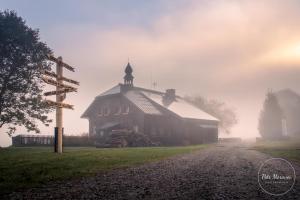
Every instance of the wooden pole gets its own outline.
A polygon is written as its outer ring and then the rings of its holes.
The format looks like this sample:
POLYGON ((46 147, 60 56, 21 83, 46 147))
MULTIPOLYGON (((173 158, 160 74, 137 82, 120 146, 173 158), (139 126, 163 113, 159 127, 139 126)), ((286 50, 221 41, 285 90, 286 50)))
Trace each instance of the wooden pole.
POLYGON ((65 68, 73 72, 75 71, 75 69, 69 65, 63 62, 62 57, 55 58, 53 55, 48 55, 48 59, 56 63, 56 75, 54 72, 50 71, 42 71, 43 74, 47 76, 43 76, 42 80, 46 83, 57 87, 55 91, 45 92, 44 94, 45 96, 56 95, 56 101, 46 100, 44 101, 47 103, 52 106, 56 106, 56 126, 54 130, 54 152, 62 154, 63 150, 63 136, 64 132, 63 125, 63 108, 73 109, 73 105, 68 104, 64 103, 63 102, 66 97, 66 93, 71 92, 77 92, 77 88, 68 85, 63 83, 63 80, 72 84, 79 85, 79 82, 76 81, 65 77, 63 77, 63 68, 65 68), (56 80, 55 80, 51 78, 56 78, 56 80))
MULTIPOLYGON (((62 117, 63 113, 63 109, 61 106, 57 106, 56 109, 56 131, 55 129, 56 134, 55 151, 58 153, 62 153, 63 149, 62 147, 63 141, 62 142, 63 136, 63 121, 62 117)), ((56 87, 56 91, 60 91, 62 88, 61 89, 61 85, 63 82, 62 78, 63 76, 63 70, 62 61, 62 57, 58 57, 58 61, 56 65, 56 69, 57 75, 56 79, 59 84, 56 87)), ((62 103, 64 99, 63 95, 61 94, 57 94, 56 97, 56 102, 58 103, 62 103)))

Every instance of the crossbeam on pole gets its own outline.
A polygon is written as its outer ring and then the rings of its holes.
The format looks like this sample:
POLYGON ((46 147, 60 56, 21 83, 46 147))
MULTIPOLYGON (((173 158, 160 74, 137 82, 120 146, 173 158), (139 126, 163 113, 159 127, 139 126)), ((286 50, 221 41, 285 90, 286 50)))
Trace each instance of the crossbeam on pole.
MULTIPOLYGON (((79 85, 79 82, 65 77, 61 77, 60 79, 67 82, 77 85, 79 85)), ((48 71, 46 71, 46 70, 42 72, 43 74, 51 77, 57 78, 57 76, 54 72, 48 71)))
POLYGON ((51 85, 59 87, 68 89, 77 90, 75 87, 70 86, 63 83, 61 83, 50 78, 46 77, 42 77, 42 80, 47 83, 51 85))
POLYGON ((78 91, 73 89, 67 88, 57 91, 52 91, 46 92, 45 91, 44 96, 48 96, 62 94, 72 92, 76 92, 78 91))
POLYGON ((54 62, 58 64, 62 64, 60 65, 62 66, 69 70, 73 72, 75 71, 75 68, 63 62, 59 59, 54 57, 54 56, 50 54, 49 56, 48 54, 48 58, 49 60, 54 62))
POLYGON ((65 108, 74 110, 73 109, 74 105, 72 105, 64 103, 60 103, 53 101, 49 100, 45 100, 45 102, 51 106, 55 106, 61 108, 65 108))

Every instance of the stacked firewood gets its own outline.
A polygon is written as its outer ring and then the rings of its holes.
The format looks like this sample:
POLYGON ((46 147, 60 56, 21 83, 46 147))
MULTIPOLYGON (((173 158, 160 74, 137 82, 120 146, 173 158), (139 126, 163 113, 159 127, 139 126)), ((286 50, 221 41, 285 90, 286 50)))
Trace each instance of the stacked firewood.
POLYGON ((109 136, 107 141, 106 142, 107 145, 111 147, 126 147, 127 145, 126 136, 128 135, 127 130, 113 130, 109 136))
POLYGON ((120 130, 115 130, 111 131, 111 132, 106 139, 104 144, 101 145, 101 147, 133 147, 150 146, 154 146, 154 144, 149 138, 147 135, 139 133, 136 133, 130 130, 124 129, 118 129, 120 130))

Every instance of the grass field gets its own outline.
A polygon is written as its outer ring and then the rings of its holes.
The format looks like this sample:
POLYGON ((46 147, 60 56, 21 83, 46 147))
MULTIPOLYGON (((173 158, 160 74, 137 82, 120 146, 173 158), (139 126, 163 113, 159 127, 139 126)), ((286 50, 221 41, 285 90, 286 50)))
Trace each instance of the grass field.
POLYGON ((179 154, 188 153, 209 146, 207 145, 198 145, 196 146, 174 147, 156 147, 134 148, 109 148, 105 149, 89 148, 65 148, 65 152, 61 155, 54 154, 52 148, 41 148, 37 147, 31 148, 22 147, 18 148, 8 148, 0 149, 0 196, 6 193, 9 193, 18 189, 30 188, 42 184, 53 181, 92 175, 98 172, 105 171, 118 168, 122 168, 145 163, 162 159, 179 154))
POLYGON ((300 163, 300 142, 299 140, 295 140, 293 141, 281 141, 259 142, 255 144, 254 149, 273 156, 274 157, 287 158, 285 159, 293 160, 300 163))

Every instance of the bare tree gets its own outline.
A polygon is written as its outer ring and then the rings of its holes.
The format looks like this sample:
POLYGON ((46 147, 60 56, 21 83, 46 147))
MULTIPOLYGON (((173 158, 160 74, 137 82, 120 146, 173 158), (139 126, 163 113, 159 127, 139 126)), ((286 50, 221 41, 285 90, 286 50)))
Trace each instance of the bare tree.
POLYGON ((197 97, 185 97, 188 101, 196 106, 201 109, 220 120, 220 127, 225 133, 230 134, 231 130, 232 127, 238 123, 238 120, 236 114, 232 108, 230 108, 223 102, 213 99, 208 100, 200 96, 195 96, 197 97))

